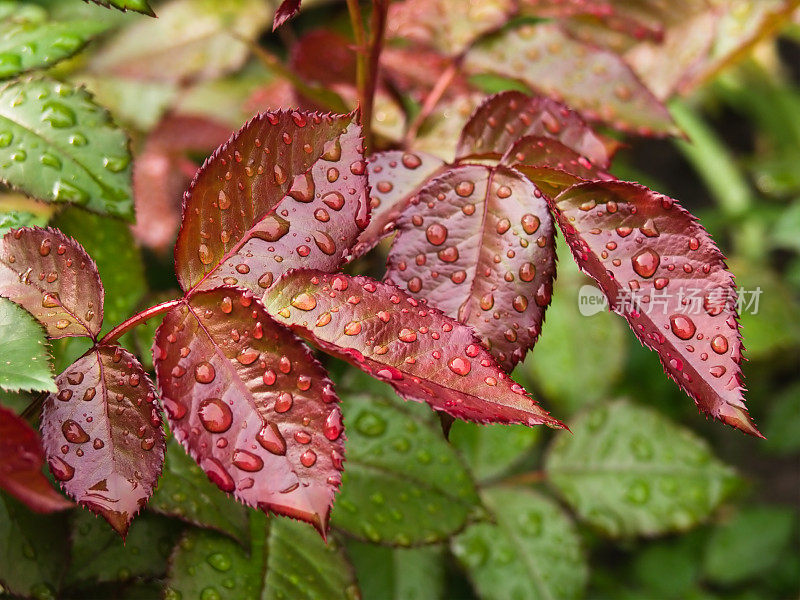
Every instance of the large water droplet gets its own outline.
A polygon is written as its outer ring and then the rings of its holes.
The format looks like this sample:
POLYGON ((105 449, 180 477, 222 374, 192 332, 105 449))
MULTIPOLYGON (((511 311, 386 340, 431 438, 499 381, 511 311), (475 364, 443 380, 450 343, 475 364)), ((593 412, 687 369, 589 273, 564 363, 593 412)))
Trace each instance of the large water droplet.
POLYGON ((55 478, 61 481, 68 481, 72 479, 75 473, 75 469, 70 465, 58 457, 53 456, 49 460, 49 467, 55 478))
POLYGON ((461 376, 466 376, 471 370, 471 365, 470 361, 461 357, 455 357, 448 362, 448 366, 450 370, 457 374, 461 376))
POLYGON ((316 307, 317 303, 315 296, 312 295, 305 292, 302 292, 297 295, 291 300, 291 305, 299 309, 304 311, 308 311, 312 310, 316 307))
POLYGON ((690 339, 695 335, 696 327, 694 323, 687 315, 675 314, 670 317, 670 321, 672 332, 679 338, 683 340, 690 339))
POLYGON ((634 255, 631 260, 633 269, 638 275, 644 278, 652 277, 659 265, 660 261, 660 256, 653 250, 649 248, 645 248, 634 255))
POLYGON ((209 479, 225 492, 230 493, 234 491, 235 487, 234 481, 230 475, 219 461, 214 458, 210 457, 203 460, 201 464, 209 479))
POLYGON ((62 432, 67 441, 78 444, 86 443, 90 440, 89 436, 79 424, 75 420, 67 419, 62 425, 62 432))
POLYGON ((233 417, 232 412, 229 406, 219 398, 208 398, 200 403, 198 410, 200 421, 207 430, 212 433, 222 433, 231 428, 233 417))
POLYGON ((332 441, 334 441, 339 438, 343 430, 341 412, 338 407, 335 407, 329 414, 326 419, 323 431, 326 438, 332 441))
POLYGON ((256 472, 262 469, 264 465, 263 460, 257 455, 245 450, 240 449, 236 449, 233 454, 232 463, 239 469, 248 472, 256 472))
POLYGON ((214 367, 208 362, 202 362, 195 366, 195 378, 199 383, 208 384, 214 381, 216 373, 214 367))
POLYGON ((256 439, 261 446, 272 454, 279 455, 285 455, 286 451, 286 442, 275 423, 269 422, 259 432, 256 436, 256 439))
POLYGON ((721 335, 716 335, 711 341, 711 346, 714 351, 718 354, 724 354, 728 349, 728 339, 721 335))
POLYGON ((443 244, 447 238, 448 232, 447 228, 443 225, 439 223, 432 223, 426 230, 426 237, 431 244, 437 246, 443 244))

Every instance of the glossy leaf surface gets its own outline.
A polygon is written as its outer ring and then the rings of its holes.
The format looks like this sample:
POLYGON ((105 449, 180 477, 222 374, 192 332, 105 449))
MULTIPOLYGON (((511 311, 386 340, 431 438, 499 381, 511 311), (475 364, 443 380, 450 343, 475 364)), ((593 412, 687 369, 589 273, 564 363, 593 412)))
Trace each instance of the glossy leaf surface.
POLYGON ((426 402, 435 409, 463 419, 482 422, 511 422, 531 425, 542 424, 557 428, 563 426, 545 411, 501 369, 495 360, 480 344, 471 329, 390 285, 362 277, 326 274, 316 271, 298 271, 285 276, 269 293, 265 301, 270 314, 302 335, 309 337, 318 348, 350 362, 367 373, 390 384, 405 399, 426 402))
POLYGON ((183 290, 199 285, 207 289, 225 284, 245 286, 259 295, 289 269, 303 266, 331 270, 338 268, 368 220, 366 164, 362 159, 361 131, 353 115, 336 117, 297 111, 281 111, 258 115, 205 163, 190 187, 185 201, 183 222, 176 247, 176 270, 183 290))
POLYGON ((52 512, 68 508, 73 505, 55 490, 42 472, 44 461, 44 452, 37 434, 25 421, 6 408, 0 406, 0 455, 4 458, 0 467, 0 487, 20 500, 29 508, 37 512, 52 512))
POLYGON ((405 0, 391 4, 387 27, 389 36, 410 40, 437 48, 446 54, 454 55, 463 51, 479 36, 504 24, 515 8, 514 0, 475 0, 465 4, 457 0, 405 0))
POLYGON ((277 600, 281 598, 290 598, 302 600, 348 600, 358 597, 358 590, 352 570, 338 541, 331 539, 326 545, 308 526, 283 518, 271 518, 266 528, 257 527, 262 521, 257 521, 252 527, 252 542, 249 554, 237 543, 214 532, 194 530, 186 534, 177 546, 171 559, 167 587, 167 597, 178 593, 184 598, 214 597, 223 600, 277 600))
POLYGON ((129 78, 165 81, 178 83, 219 77, 240 67, 245 61, 249 53, 246 40, 253 40, 268 23, 272 15, 268 6, 259 0, 231 0, 227 2, 209 2, 202 0, 174 0, 159 7, 158 19, 141 19, 116 34, 93 56, 88 69, 97 74, 121 76, 129 78))
POLYGON ((300 10, 301 0, 283 0, 276 11, 273 22, 273 32, 285 22, 291 18, 300 10))
POLYGON ((0 63, 0 80, 34 69, 47 67, 77 52, 94 36, 102 32, 105 28, 101 23, 90 21, 57 22, 49 20, 33 6, 15 2, 9 2, 0 7, 0 55, 3 59, 0 63))
POLYGON ((521 597, 543 600, 554 598, 565 599, 582 597, 588 576, 588 571, 578 535, 569 518, 555 502, 525 488, 519 487, 497 487, 484 490, 482 497, 493 518, 494 523, 479 523, 471 526, 451 542, 453 553, 465 568, 474 587, 482 598, 495 599, 521 597))
POLYGON ((162 514, 179 518, 194 525, 214 529, 231 536, 242 543, 248 539, 248 513, 246 508, 222 492, 211 482, 197 463, 188 455, 177 441, 170 439, 167 443, 165 468, 157 489, 148 503, 148 508, 162 514))
POLYGON ((53 372, 44 333, 41 326, 24 310, 9 300, 3 298, 0 302, 0 339, 4 340, 0 348, 0 388, 9 391, 27 390, 40 391, 55 391, 55 385, 53 372))
POLYGON ((580 115, 550 98, 539 96, 530 96, 518 91, 505 91, 490 97, 477 108, 462 130, 456 152, 458 157, 483 156, 498 158, 508 154, 513 145, 526 136, 550 137, 604 169, 608 167, 616 146, 592 130, 580 115))
POLYGON ((452 426, 448 438, 453 447, 459 451, 476 480, 484 481, 501 475, 526 455, 540 438, 541 430, 520 425, 484 425, 455 421, 452 426))
POLYGON ((471 327, 504 368, 509 371, 534 344, 541 330, 545 310, 550 302, 555 271, 555 229, 547 205, 540 191, 516 171, 503 167, 492 168, 476 165, 466 165, 450 169, 422 189, 396 222, 399 233, 394 242, 387 263, 386 281, 400 286, 419 299, 424 298, 446 314, 471 327))
POLYGON ((224 288, 195 294, 168 312, 158 331, 153 352, 158 381, 173 434, 218 487, 248 505, 310 522, 324 535, 333 498, 339 484, 344 453, 341 414, 331 381, 305 345, 286 329, 275 323, 251 294, 224 288))
POLYGON ((51 471, 64 490, 80 504, 103 516, 118 533, 124 537, 132 520, 151 495, 161 473, 165 451, 164 435, 155 399, 155 389, 137 359, 122 348, 104 345, 93 348, 58 377, 56 381, 59 391, 45 399, 41 427, 45 450, 51 471))
POLYGON ((149 5, 148 0, 86 0, 107 8, 112 7, 123 11, 127 11, 129 10, 142 13, 151 16, 156 16, 152 9, 149 5))
POLYGON ((348 540, 346 546, 348 555, 355 567, 363 598, 382 598, 386 600, 436 600, 445 597, 445 577, 444 552, 441 546, 426 546, 398 549, 348 540))
POLYGON ((415 545, 445 540, 451 534, 461 529, 472 512, 477 510, 479 502, 473 483, 459 456, 442 436, 439 425, 417 418, 418 409, 426 410, 422 406, 405 404, 400 401, 370 394, 369 396, 349 395, 343 402, 344 415, 348 424, 347 459, 342 488, 333 515, 332 525, 361 540, 399 546, 415 545))
POLYGON ((49 337, 56 338, 71 336, 96 336, 101 328, 103 316, 103 289, 95 263, 78 243, 55 229, 24 228, 9 232, 3 238, 0 260, 0 294, 19 304, 34 316, 45 328, 49 337))
POLYGON ((409 200, 432 178, 444 171, 444 161, 431 154, 419 152, 407 152, 392 150, 373 154, 368 160, 368 173, 370 188, 370 198, 371 212, 369 225, 360 235, 353 251, 353 256, 361 256, 377 244, 381 238, 389 234, 394 230, 396 221, 405 208, 409 200))
POLYGON ((484 41, 466 57, 465 67, 472 72, 490 72, 520 80, 537 92, 560 99, 587 117, 603 121, 621 130, 646 135, 667 135, 677 132, 668 111, 642 83, 629 67, 616 53, 581 42, 568 36, 555 24, 522 25, 484 41))
POLYGON ((94 103, 90 94, 84 89, 47 79, 25 79, 13 81, 0 90, 0 179, 34 197, 51 202, 73 202, 96 212, 111 214, 129 220, 133 218, 130 159, 127 136, 112 121, 108 113, 94 103))
POLYGON ((714 457, 706 443, 689 431, 677 426, 654 411, 621 401, 591 409, 574 421, 574 435, 557 436, 548 454, 545 465, 549 480, 581 518, 610 537, 625 537, 662 534, 666 532, 686 529, 707 517, 731 491, 736 481, 734 472, 714 457))
POLYGON ((558 222, 575 259, 583 271, 597 281, 614 311, 624 316, 641 342, 658 353, 664 370, 695 402, 701 411, 749 434, 760 436, 745 408, 741 375, 742 346, 736 307, 736 292, 731 274, 727 271, 722 254, 696 219, 675 201, 637 184, 621 182, 582 183, 565 191, 555 201, 558 222))

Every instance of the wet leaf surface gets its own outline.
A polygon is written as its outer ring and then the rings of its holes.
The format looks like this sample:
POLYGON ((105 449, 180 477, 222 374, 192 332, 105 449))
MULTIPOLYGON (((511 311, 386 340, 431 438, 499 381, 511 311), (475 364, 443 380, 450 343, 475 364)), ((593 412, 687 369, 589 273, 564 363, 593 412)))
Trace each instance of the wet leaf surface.
POLYGON ((445 575, 444 554, 442 546, 428 546, 404 549, 390 548, 348 540, 346 545, 347 553, 355 567, 363 598, 384 598, 384 600, 403 600, 412 598, 416 600, 436 600, 445 596, 445 575))
POLYGON ((59 391, 48 396, 44 404, 41 429, 50 470, 66 492, 80 504, 101 515, 124 538, 132 520, 151 495, 161 473, 165 454, 164 434, 157 406, 155 389, 137 359, 120 347, 100 345, 95 347, 64 371, 56 380, 59 391))
POLYGON ((309 521, 324 535, 327 529, 330 507, 341 480, 344 435, 338 399, 325 372, 307 348, 290 332, 273 321, 251 294, 224 288, 195 294, 169 312, 158 330, 154 347, 155 368, 172 432, 215 485, 247 505, 309 521))
POLYGON ((4 299, 0 301, 0 339, 4 340, 0 348, 0 388, 7 391, 29 390, 36 391, 55 391, 55 385, 51 362, 43 329, 27 312, 9 300, 4 299))
POLYGON ((45 457, 41 442, 35 431, 22 419, 6 408, 0 407, 0 454, 4 459, 0 467, 0 487, 17 498, 33 511, 45 513, 70 508, 73 504, 56 491, 42 472, 45 457))
POLYGON ((470 514, 477 510, 479 502, 474 485, 459 456, 442 436, 438 425, 417 418, 419 405, 398 405, 398 401, 383 397, 348 394, 343 403, 344 416, 348 424, 347 458, 342 487, 333 515, 332 525, 361 540, 399 546, 427 544, 443 540, 463 527, 470 514), (407 527, 410 522, 416 523, 413 528, 407 527))
POLYGON ((103 302, 104 292, 95 263, 79 244, 56 229, 24 228, 9 232, 3 238, 0 259, 0 282, 3 295, 26 309, 44 326, 49 337, 84 336, 95 337, 100 331, 103 318, 103 302))
POLYGON ((555 229, 547 205, 540 191, 517 172, 504 167, 491 168, 477 165, 452 167, 420 191, 396 221, 398 231, 387 261, 386 281, 399 286, 418 299, 425 299, 446 314, 471 327, 505 369, 510 370, 534 344, 540 333, 545 311, 550 302, 556 262, 554 239, 555 229))
POLYGON ((555 502, 528 489, 519 487, 493 487, 482 491, 482 497, 494 520, 473 525, 452 540, 451 549, 466 571, 477 593, 483 598, 494 599, 520 597, 536 599, 563 598, 582 598, 588 575, 588 571, 578 534, 569 518, 555 502))
POLYGON ((526 455, 540 439, 541 430, 520 425, 482 425, 456 421, 450 430, 449 441, 461 454, 476 480, 485 481, 501 475, 526 455))
POLYGON ((640 341, 658 354, 665 372, 693 399, 701 411, 749 434, 760 436, 745 408, 741 373, 742 345, 736 308, 736 292, 732 277, 717 246, 696 219, 674 200, 636 184, 621 182, 582 183, 565 191, 554 202, 559 225, 580 268, 597 281, 613 310, 625 318, 640 341))
POLYGON ((734 471, 715 458, 706 442, 689 431, 674 424, 659 413, 621 401, 590 409, 574 420, 572 427, 573 435, 558 435, 549 451, 545 464, 545 469, 552 484, 583 520, 610 537, 650 536, 673 531, 682 531, 705 519, 735 487, 737 480, 734 471))
POLYGON ((336 117, 297 111, 262 113, 248 124, 206 162, 187 193, 183 221, 176 248, 176 270, 183 290, 198 286, 208 289, 222 285, 240 285, 260 294, 284 273, 292 268, 311 267, 332 271, 339 267, 368 221, 366 165, 362 158, 361 131, 353 115, 336 117))
POLYGON ((388 383, 405 399, 426 402, 435 409, 459 418, 481 422, 503 422, 546 425, 557 428, 563 425, 538 406, 534 400, 500 368, 494 359, 480 344, 472 330, 392 286, 363 277, 324 274, 318 271, 297 271, 286 276, 270 291, 266 300, 267 309, 280 322, 312 340, 316 347, 350 362, 370 375, 388 383))
POLYGON ((276 11, 273 22, 273 32, 284 23, 295 15, 300 10, 301 0, 283 0, 276 11))

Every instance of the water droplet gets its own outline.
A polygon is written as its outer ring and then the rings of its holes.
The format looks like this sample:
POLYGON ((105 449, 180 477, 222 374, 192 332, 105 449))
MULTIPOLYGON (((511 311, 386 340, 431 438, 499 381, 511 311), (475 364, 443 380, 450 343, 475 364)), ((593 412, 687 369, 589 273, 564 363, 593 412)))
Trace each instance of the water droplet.
POLYGON ((213 366, 208 362, 202 362, 195 366, 195 378, 199 383, 208 384, 214 381, 216 372, 213 366))
POLYGON ((512 305, 516 311, 521 313, 525 311, 528 305, 528 301, 527 298, 521 295, 519 295, 514 298, 512 305))
POLYGON ((232 461, 233 465, 239 469, 248 472, 256 472, 262 469, 264 465, 263 460, 258 456, 245 450, 240 449, 236 449, 233 454, 232 461))
POLYGON ((76 116, 74 111, 69 107, 57 101, 52 100, 44 103, 42 113, 41 120, 49 122, 52 127, 57 128, 65 128, 74 126, 76 123, 76 116))
POLYGON ((316 307, 317 303, 315 296, 312 295, 305 292, 301 292, 301 293, 295 296, 291 301, 291 305, 299 309, 304 311, 308 311, 312 310, 316 307))
POLYGON ((634 255, 631 260, 632 262, 633 270, 640 276, 644 278, 652 277, 660 263, 660 256, 653 250, 649 248, 645 248, 634 255))
POLYGON ((455 187, 455 191, 457 195, 462 197, 466 197, 470 196, 473 192, 475 187, 473 182, 469 181, 460 181, 455 187))
POLYGON ((220 307, 223 313, 230 314, 232 311, 233 306, 232 299, 226 295, 220 303, 220 307))
POLYGON ((259 358, 260 354, 257 350, 250 348, 246 348, 241 353, 236 356, 237 361, 241 364, 246 366, 252 364, 259 358))
POLYGON ((55 478, 61 481, 68 481, 72 479, 75 473, 75 469, 70 465, 58 457, 52 456, 49 460, 49 467, 55 478))
POLYGON ((471 370, 471 364, 468 360, 461 357, 455 357, 448 362, 448 366, 450 370, 457 374, 461 376, 466 376, 471 370))
POLYGON ((404 342, 409 343, 414 343, 417 339, 417 335, 415 331, 407 328, 403 328, 398 335, 398 339, 404 342))
POLYGON ((362 331, 362 326, 360 322, 356 321, 351 321, 345 326, 344 331, 345 335, 353 336, 358 334, 362 331))
POLYGON ((536 272, 535 266, 531 262, 527 262, 520 266, 519 271, 519 276, 521 280, 525 282, 529 282, 533 280, 535 276, 536 272))
POLYGON ((318 248, 325 254, 329 256, 334 255, 336 251, 336 243, 330 235, 322 231, 317 230, 312 233, 313 238, 318 248))
POLYGON ((345 203, 345 200, 342 194, 336 191, 332 191, 327 193, 322 196, 322 201, 330 208, 337 211, 341 210, 345 203))
POLYGON ((448 232, 447 228, 439 223, 432 223, 426 230, 426 236, 429 242, 433 245, 438 246, 444 243, 447 238, 448 232))
POLYGON ((438 256, 441 261, 450 263, 454 262, 459 259, 459 254, 458 249, 454 246, 450 246, 443 249, 438 252, 438 256))
POLYGON ((271 422, 265 424, 256 436, 256 439, 261 446, 272 454, 279 455, 285 455, 286 451, 286 442, 275 423, 271 422))
POLYGON ((209 457, 202 461, 201 466, 206 473, 209 479, 225 492, 229 493, 233 492, 235 488, 235 484, 233 479, 220 462, 216 458, 209 457))
POLYGON ((695 335, 696 327, 692 320, 687 316, 679 314, 675 314, 670 317, 670 321, 672 332, 679 338, 683 340, 691 339, 695 335))
POLYGON ((283 392, 278 397, 275 402, 274 408, 275 412, 280 413, 284 413, 290 410, 293 404, 293 397, 291 393, 287 392, 283 392))
POLYGON ((421 291, 422 287, 422 280, 417 276, 411 278, 408 282, 407 286, 409 291, 413 293, 417 293, 421 291))
POLYGON ((711 346, 714 351, 718 354, 724 354, 728 349, 728 343, 727 338, 721 335, 716 335, 711 341, 711 346))
POLYGON ((371 411, 367 410, 360 413, 356 419, 355 426, 356 430, 363 435, 369 437, 377 437, 381 435, 385 432, 387 425, 385 420, 379 415, 371 411))
POLYGON ((510 229, 511 225, 510 220, 506 218, 502 218, 498 223, 496 229, 497 233, 501 235, 505 233, 510 229))
POLYGON ((215 553, 208 556, 206 560, 207 560, 208 564, 218 571, 223 572, 227 572, 232 566, 232 562, 230 558, 226 555, 221 553, 215 553))
POLYGON ((306 173, 296 176, 288 193, 288 195, 298 202, 307 203, 311 202, 314 198, 315 192, 315 185, 311 171, 306 172, 306 173))
POLYGON ((60 300, 57 292, 43 294, 42 301, 42 306, 46 308, 54 308, 60 306, 60 300))
POLYGON ((524 231, 528 234, 532 234, 536 232, 540 226, 540 221, 538 217, 534 215, 530 214, 526 214, 521 218, 521 223, 524 231))
POLYGON ((231 428, 233 417, 232 412, 229 406, 219 398, 209 398, 202 401, 198 408, 198 413, 202 424, 210 433, 222 433, 231 428))
POLYGON ((488 293, 481 297, 479 305, 485 311, 490 310, 494 305, 494 297, 492 293, 488 293))
POLYGON ((659 232, 653 219, 647 219, 645 223, 639 229, 644 236, 648 237, 655 237, 659 236, 659 232))
POLYGON ((723 366, 714 366, 709 370, 710 374, 716 378, 719 378, 726 373, 726 368, 723 366))
POLYGON ((251 232, 251 236, 269 242, 273 242, 277 241, 286 235, 290 229, 290 223, 285 219, 275 214, 269 214, 262 219, 255 230, 251 232))
POLYGON ((404 153, 401 160, 402 164, 407 168, 412 170, 418 168, 422 163, 421 159, 417 155, 409 153, 404 153))
POLYGON ((198 247, 198 254, 200 262, 206 265, 211 264, 213 257, 210 250, 208 246, 204 244, 200 244, 198 247))
POLYGON ((335 407, 329 414, 325 422, 323 430, 325 437, 329 440, 334 441, 338 439, 343 431, 342 418, 341 412, 338 407, 335 407))
POLYGON ((80 444, 88 442, 90 438, 88 434, 84 430, 76 421, 69 419, 62 424, 62 432, 65 438, 71 443, 80 444))
POLYGON ((314 451, 309 449, 301 455, 300 459, 301 463, 304 467, 309 468, 315 464, 317 459, 317 455, 314 451))

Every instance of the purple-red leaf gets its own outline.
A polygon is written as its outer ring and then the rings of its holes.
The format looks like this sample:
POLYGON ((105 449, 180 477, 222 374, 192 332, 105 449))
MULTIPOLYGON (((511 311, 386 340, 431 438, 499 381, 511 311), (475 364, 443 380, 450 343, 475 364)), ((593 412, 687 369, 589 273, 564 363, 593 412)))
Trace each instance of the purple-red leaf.
POLYGON ((332 383, 306 346, 284 327, 276 323, 251 294, 227 287, 194 294, 167 314, 158 331, 153 351, 157 376, 170 426, 176 437, 218 487, 250 506, 308 521, 325 536, 332 502, 341 480, 344 438, 341 415, 332 383))
POLYGON ((293 268, 310 266, 329 271, 337 269, 347 257, 359 234, 368 224, 367 180, 360 127, 355 121, 355 115, 334 116, 296 111, 280 111, 261 114, 247 124, 209 158, 198 173, 185 197, 182 224, 175 250, 176 268, 179 281, 184 291, 199 286, 206 289, 227 285, 244 286, 260 294, 285 272, 293 268))
POLYGON ((552 138, 586 158, 601 168, 607 168, 617 147, 617 143, 601 136, 591 129, 581 117, 561 104, 545 97, 532 97, 517 91, 506 91, 491 97, 481 104, 464 127, 458 143, 456 155, 461 158, 476 156, 499 158, 506 153, 519 138, 531 135, 552 138))
POLYGON ((66 492, 80 504, 103 516, 118 533, 124 537, 132 520, 153 492, 162 470, 165 452, 165 440, 153 385, 142 366, 134 356, 118 346, 99 345, 93 348, 64 371, 56 380, 58 392, 49 395, 44 404, 41 429, 50 470, 66 492))
POLYGON ((38 435, 25 421, 8 409, 0 407, 0 455, 3 459, 0 463, 0 487, 17 498, 32 510, 43 513, 58 511, 71 507, 72 503, 58 493, 43 474, 44 454, 38 435))
POLYGON ((537 92, 563 101, 586 117, 602 121, 618 129, 644 135, 671 135, 678 132, 667 109, 640 80, 625 61, 615 52, 569 37, 558 24, 540 23, 535 25, 526 24, 494 36, 472 49, 465 59, 465 69, 472 73, 493 73, 519 80, 537 92))
POLYGON ((540 407, 520 385, 516 384, 483 347, 470 328, 390 285, 362 277, 326 274, 319 271, 300 270, 287 274, 266 295, 267 308, 274 317, 310 339, 322 350, 348 361, 369 374, 390 384, 405 399, 426 402, 435 409, 459 418, 479 422, 521 423, 529 425, 542 424, 557 428, 564 426, 540 407))
POLYGON ((273 32, 284 23, 295 15, 300 10, 301 0, 283 0, 283 1, 278 8, 275 13, 273 24, 273 32))
POLYGON ((534 344, 540 332, 545 310, 550 301, 556 266, 554 227, 547 204, 539 190, 516 171, 502 166, 463 165, 451 168, 423 188, 412 200, 397 221, 398 233, 389 256, 386 280, 401 287, 419 299, 424 298, 446 314, 471 327, 504 368, 510 371, 534 344))
POLYGON ((559 225, 581 269, 597 281, 614 311, 624 316, 641 342, 658 353, 665 371, 695 402, 701 411, 749 434, 760 436, 745 408, 741 373, 742 347, 736 308, 736 292, 731 274, 727 271, 722 254, 696 219, 675 201, 637 184, 613 181, 583 183, 568 189, 555 199, 555 209, 559 225))
POLYGON ((428 153, 416 152, 406 152, 394 150, 373 154, 368 161, 368 168, 371 198, 371 214, 369 226, 361 233, 352 254, 357 257, 363 255, 378 243, 380 239, 394 231, 396 219, 405 208, 408 201, 431 178, 444 171, 444 161, 428 153))
POLYGON ((49 337, 86 336, 95 337, 102 327, 104 292, 95 263, 78 243, 57 230, 34 227, 12 230, 4 236, 0 250, 0 295, 10 299, 24 308, 43 324, 49 337))
POLYGON ((196 166, 186 155, 190 152, 207 153, 225 141, 231 133, 229 128, 208 118, 174 115, 170 115, 161 120, 148 138, 143 150, 136 158, 134 165, 133 184, 137 223, 131 229, 139 242, 157 251, 163 251, 173 243, 180 223, 181 200, 183 192, 197 170, 196 166))
POLYGON ((583 180, 614 180, 613 176, 598 168, 586 158, 554 139, 537 136, 525 136, 517 141, 501 159, 501 163, 516 168, 545 193, 552 198, 568 187, 583 180))

